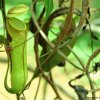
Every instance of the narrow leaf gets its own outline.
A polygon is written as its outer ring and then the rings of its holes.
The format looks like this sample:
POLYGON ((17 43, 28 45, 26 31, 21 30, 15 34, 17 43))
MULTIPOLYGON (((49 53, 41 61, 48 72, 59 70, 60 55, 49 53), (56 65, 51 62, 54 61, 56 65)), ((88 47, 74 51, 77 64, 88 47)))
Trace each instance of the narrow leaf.
POLYGON ((46 20, 48 18, 52 11, 54 7, 53 2, 53 0, 44 0, 45 4, 46 12, 46 20))

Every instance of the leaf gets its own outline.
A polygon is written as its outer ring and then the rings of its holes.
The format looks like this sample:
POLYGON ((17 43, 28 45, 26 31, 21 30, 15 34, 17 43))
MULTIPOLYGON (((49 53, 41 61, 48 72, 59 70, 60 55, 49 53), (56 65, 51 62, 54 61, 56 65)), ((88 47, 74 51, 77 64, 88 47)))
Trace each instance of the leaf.
POLYGON ((42 2, 37 2, 36 5, 36 18, 38 19, 42 12, 44 7, 44 3, 42 2))
POLYGON ((54 7, 53 2, 53 0, 44 0, 45 4, 46 12, 46 20, 48 18, 52 11, 54 7))
POLYGON ((5 39, 3 35, 0 35, 0 44, 4 43, 5 39))
POLYGON ((20 5, 17 5, 13 7, 8 10, 7 17, 14 17, 27 13, 27 12, 29 8, 27 5, 23 4, 18 4, 20 5))
MULTIPOLYGON (((49 72, 52 68, 56 66, 60 63, 64 61, 66 59, 62 59, 64 58, 62 57, 56 52, 55 53, 50 60, 49 60, 45 63, 43 65, 43 63, 47 57, 50 53, 51 50, 52 50, 48 45, 46 49, 48 54, 45 56, 41 57, 40 58, 40 62, 42 66, 41 67, 44 72, 49 72), (49 53, 48 53, 48 52, 49 52, 49 53)), ((70 45, 70 46, 72 49, 75 43, 76 39, 77 38, 73 38, 69 41, 65 41, 60 48, 59 46, 59 48, 64 54, 65 55, 67 56, 65 57, 70 56, 68 55, 72 52, 66 47, 67 44, 70 45)), ((35 77, 36 79, 37 75, 38 77, 41 72, 39 68, 40 67, 37 67, 34 72, 34 79, 35 77)), ((56 40, 55 38, 52 42, 55 44, 56 40)), ((41 54, 42 55, 43 55, 42 51, 41 54)))
POLYGON ((7 45, 8 43, 7 39, 2 35, 0 35, 0 44, 1 46, 0 47, 2 47, 2 43, 3 44, 7 45))

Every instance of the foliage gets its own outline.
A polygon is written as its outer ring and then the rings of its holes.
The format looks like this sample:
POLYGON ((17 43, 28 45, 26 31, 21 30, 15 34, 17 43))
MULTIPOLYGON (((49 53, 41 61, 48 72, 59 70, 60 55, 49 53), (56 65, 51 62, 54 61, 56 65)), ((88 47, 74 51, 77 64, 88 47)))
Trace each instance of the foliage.
MULTIPOLYGON (((55 72, 52 71, 57 68, 57 70, 62 69, 67 71, 72 76, 72 72, 77 69, 76 75, 78 76, 73 75, 73 79, 68 78, 69 82, 69 86, 73 89, 77 96, 79 100, 88 98, 88 94, 91 94, 91 97, 96 97, 96 92, 100 90, 99 88, 96 88, 96 83, 99 79, 94 82, 91 76, 94 72, 98 73, 100 65, 100 54, 99 56, 100 48, 100 32, 99 28, 100 22, 99 15, 100 17, 99 10, 99 5, 100 1, 96 0, 95 1, 91 0, 81 0, 79 3, 74 0, 66 0, 68 1, 62 0, 34 0, 30 2, 30 0, 9 0, 3 1, 5 0, 0 0, 0 8, 2 15, 3 22, 1 30, 3 30, 3 33, 0 33, 0 49, 4 46, 7 56, 8 62, 7 60, 8 66, 7 71, 5 76, 4 85, 6 90, 10 93, 16 94, 18 100, 20 100, 22 95, 24 100, 25 100, 26 95, 24 95, 24 91, 29 88, 31 84, 38 76, 41 81, 42 76, 45 80, 52 88, 55 93, 57 99, 62 100, 63 98, 56 88, 57 86, 60 90, 63 86, 61 85, 60 89, 56 84, 55 81, 56 79, 52 77, 55 72), (31 69, 32 75, 32 79, 27 75, 30 67, 27 68, 27 41, 30 45, 34 46, 34 50, 30 51, 35 53, 36 64, 35 70, 31 69), (80 81, 84 76, 88 76, 85 79, 87 84, 90 86, 90 89, 80 82, 80 81), (10 77, 11 88, 9 88, 7 84, 9 67, 10 67, 10 71, 11 79, 10 77), (72 82, 77 80, 79 85, 73 85, 72 82), (34 38, 33 44, 29 41, 34 38), (66 69, 69 65, 71 69, 66 69), (13 6, 9 4, 12 2, 13 6), (27 78, 30 79, 27 82, 27 78), (31 33, 31 37, 29 37, 31 33), (66 61, 68 64, 67 66, 66 61)), ((33 100, 36 100, 40 84, 40 80, 38 86, 38 87, 33 100)), ((67 94, 70 98, 75 100, 77 98, 72 97, 67 94)), ((66 94, 65 90, 63 93, 66 94)), ((0 52, 3 52, 2 49, 0 52)), ((31 58, 34 60, 34 57, 31 58)))

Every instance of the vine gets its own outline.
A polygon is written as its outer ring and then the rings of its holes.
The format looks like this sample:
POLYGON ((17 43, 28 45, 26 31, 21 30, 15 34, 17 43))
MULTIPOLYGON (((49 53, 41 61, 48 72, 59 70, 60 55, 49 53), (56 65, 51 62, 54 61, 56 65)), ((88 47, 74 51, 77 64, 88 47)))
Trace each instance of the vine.
MULTIPOLYGON (((41 82, 42 78, 45 80, 44 87, 45 87, 43 91, 46 92, 46 88, 48 87, 47 83, 48 84, 50 85, 55 94, 54 100, 59 99, 59 100, 63 100, 63 96, 61 95, 59 91, 60 91, 65 94, 72 99, 76 100, 75 99, 72 95, 68 94, 62 87, 57 84, 53 75, 52 69, 57 66, 61 67, 65 67, 65 62, 68 62, 73 68, 78 70, 81 74, 74 78, 69 80, 69 86, 73 89, 77 96, 79 100, 85 100, 88 98, 88 94, 91 93, 92 97, 92 100, 95 100, 96 94, 96 92, 100 90, 99 88, 95 88, 95 86, 91 77, 90 74, 94 72, 98 72, 100 66, 100 62, 96 60, 93 70, 91 70, 91 64, 93 68, 93 60, 98 56, 100 52, 100 47, 93 51, 93 44, 94 46, 93 39, 99 42, 99 37, 98 37, 92 32, 91 25, 89 21, 92 15, 91 14, 92 10, 89 3, 89 0, 82 0, 81 4, 82 4, 81 8, 83 8, 81 10, 75 7, 76 1, 74 0, 58 0, 58 5, 56 9, 54 3, 56 1, 52 0, 32 0, 30 5, 20 4, 15 6, 11 8, 6 11, 6 2, 5 0, 1 0, 0 3, 0 9, 2 13, 3 25, 3 32, 2 36, 0 33, 0 49, 5 48, 3 49, 5 50, 0 50, 0 54, 2 52, 6 52, 7 56, 7 61, 4 62, 8 63, 8 66, 7 71, 5 77, 4 84, 5 88, 9 93, 16 94, 16 99, 19 100, 27 100, 25 93, 24 95, 25 90, 29 91, 28 90, 32 84, 31 84, 35 79, 39 77, 39 80, 36 92, 34 96, 34 100, 37 100, 38 95, 41 82), (91 47, 92 53, 88 58, 86 64, 84 63, 77 53, 73 49, 76 44, 79 37, 84 34, 84 31, 87 31, 91 33, 91 47), (34 70, 29 68, 28 69, 27 60, 27 42, 32 38, 34 38, 34 49, 36 66, 34 70), (84 76, 87 76, 88 82, 90 89, 85 88, 84 84, 82 85, 78 85, 72 84, 72 82, 80 79, 84 76), (28 15, 27 12, 31 11, 30 18, 28 19, 28 23, 26 23, 17 16, 24 14, 28 15), (53 31, 50 31, 55 27, 51 24, 58 24, 59 22, 59 17, 61 20, 61 25, 56 26, 60 30, 57 34, 53 31), (75 63, 68 57, 70 53, 74 55, 75 58, 79 64, 75 63), (8 74, 9 68, 10 70, 10 81, 11 87, 8 86, 7 80, 9 79, 8 74), (32 73, 32 77, 28 82, 28 71, 32 73), (37 12, 38 10, 38 4, 41 3, 42 7, 41 11, 37 12), (28 39, 27 36, 30 31, 34 35, 28 39), (55 36, 55 37, 52 41, 50 37, 53 32, 54 32, 55 36), (36 13, 40 13, 38 17, 36 13), (39 49, 40 45, 42 49, 42 50, 39 49), (89 25, 89 28, 86 26, 89 25)), ((45 97, 46 93, 43 94, 43 99, 45 99, 45 97)), ((99 11, 98 8, 97 11, 99 11)))

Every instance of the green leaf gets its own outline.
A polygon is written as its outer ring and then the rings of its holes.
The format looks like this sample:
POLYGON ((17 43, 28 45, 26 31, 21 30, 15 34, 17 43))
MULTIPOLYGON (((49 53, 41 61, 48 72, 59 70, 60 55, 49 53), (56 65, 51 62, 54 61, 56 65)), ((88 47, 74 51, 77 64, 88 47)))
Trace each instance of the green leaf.
POLYGON ((3 35, 0 35, 0 44, 4 43, 5 39, 3 35))
POLYGON ((52 11, 54 7, 53 2, 53 0, 44 0, 45 4, 46 12, 46 20, 48 18, 52 11))
POLYGON ((36 18, 38 19, 42 12, 44 7, 44 3, 42 2, 37 2, 36 5, 36 18))
MULTIPOLYGON (((50 60, 49 60, 41 66, 43 71, 45 72, 49 72, 52 68, 56 66, 62 62, 66 60, 56 52, 55 53, 50 60)), ((72 39, 68 41, 64 41, 64 42, 60 48, 59 49, 67 56, 65 57, 70 56, 68 55, 72 52, 66 47, 67 43, 71 48, 73 48, 76 41, 76 37, 74 38, 72 38, 72 39)), ((40 57, 40 63, 42 64, 49 54, 48 52, 50 52, 52 50, 48 45, 46 49, 48 54, 46 56, 40 57)), ((37 75, 38 77, 41 72, 39 68, 37 67, 34 73, 34 79, 35 77, 36 79, 37 75)), ((55 38, 52 42, 55 44, 56 40, 55 38)), ((41 54, 43 55, 42 52, 41 54)))

